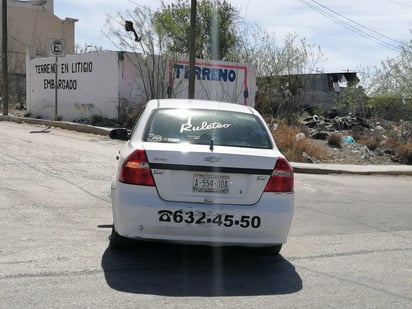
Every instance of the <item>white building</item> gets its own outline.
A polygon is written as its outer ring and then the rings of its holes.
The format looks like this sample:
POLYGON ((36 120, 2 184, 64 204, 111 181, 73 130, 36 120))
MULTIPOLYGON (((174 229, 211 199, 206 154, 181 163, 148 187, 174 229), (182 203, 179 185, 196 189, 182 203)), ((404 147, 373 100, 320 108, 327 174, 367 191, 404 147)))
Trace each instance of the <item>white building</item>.
MULTIPOLYGON (((53 119, 56 115, 63 120, 72 121, 88 119, 97 116, 121 121, 124 116, 137 105, 145 104, 149 99, 172 97, 183 98, 187 97, 188 79, 187 61, 162 61, 161 57, 151 56, 144 58, 139 54, 111 51, 72 55, 58 58, 52 57, 32 59, 27 66, 27 108, 32 116, 47 119, 53 119)), ((210 62, 197 60, 196 67, 195 97, 210 100, 218 100, 253 106, 256 90, 256 71, 254 66, 233 63, 217 62, 210 62)))

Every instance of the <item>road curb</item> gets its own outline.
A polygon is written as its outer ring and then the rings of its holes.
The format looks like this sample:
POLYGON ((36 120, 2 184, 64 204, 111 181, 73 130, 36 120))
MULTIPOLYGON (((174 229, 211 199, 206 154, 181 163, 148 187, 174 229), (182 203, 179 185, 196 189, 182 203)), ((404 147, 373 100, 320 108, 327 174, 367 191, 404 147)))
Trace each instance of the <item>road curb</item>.
POLYGON ((325 168, 310 164, 306 167, 301 166, 297 166, 297 163, 290 163, 293 167, 295 173, 308 174, 317 174, 321 175, 328 174, 364 175, 401 176, 412 176, 412 167, 410 168, 406 167, 402 169, 396 169, 397 165, 392 168, 387 166, 382 166, 380 169, 378 165, 376 168, 365 170, 353 170, 349 168, 342 168, 342 166, 332 167, 325 168))
POLYGON ((58 121, 39 119, 30 118, 13 116, 0 116, 0 121, 7 121, 19 123, 24 123, 54 127, 58 127, 64 129, 80 132, 108 136, 111 130, 110 128, 106 128, 83 124, 71 123, 73 122, 58 121))

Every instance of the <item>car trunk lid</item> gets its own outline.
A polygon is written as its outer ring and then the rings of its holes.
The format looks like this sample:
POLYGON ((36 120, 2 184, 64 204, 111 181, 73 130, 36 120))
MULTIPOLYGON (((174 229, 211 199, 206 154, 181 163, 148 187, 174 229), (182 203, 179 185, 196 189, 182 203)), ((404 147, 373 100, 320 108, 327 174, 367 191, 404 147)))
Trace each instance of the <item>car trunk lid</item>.
POLYGON ((259 200, 272 173, 279 154, 276 149, 258 149, 235 147, 216 146, 211 149, 210 145, 176 144, 170 143, 166 148, 164 144, 147 142, 143 144, 152 174, 154 178, 157 190, 161 198, 168 201, 181 202, 209 203, 214 204, 220 203, 242 205, 252 205, 259 200))

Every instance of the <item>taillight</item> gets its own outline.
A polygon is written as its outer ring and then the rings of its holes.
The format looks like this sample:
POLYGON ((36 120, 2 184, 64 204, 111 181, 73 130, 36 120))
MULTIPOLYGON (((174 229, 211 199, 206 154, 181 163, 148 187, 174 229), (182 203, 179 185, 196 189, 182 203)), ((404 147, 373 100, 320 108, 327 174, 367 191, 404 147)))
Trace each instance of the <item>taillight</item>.
POLYGON ((145 152, 144 150, 136 150, 129 155, 123 164, 122 168, 119 175, 119 181, 125 183, 139 185, 154 186, 154 182, 145 152))
POLYGON ((294 180, 293 169, 286 159, 282 158, 278 158, 273 172, 265 188, 264 192, 293 192, 294 186, 294 180))

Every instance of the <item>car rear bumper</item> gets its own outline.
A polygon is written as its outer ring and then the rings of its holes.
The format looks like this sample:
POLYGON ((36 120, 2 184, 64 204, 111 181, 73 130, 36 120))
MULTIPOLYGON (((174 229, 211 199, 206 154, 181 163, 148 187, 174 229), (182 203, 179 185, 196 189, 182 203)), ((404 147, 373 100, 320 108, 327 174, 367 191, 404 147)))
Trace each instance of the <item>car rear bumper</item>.
POLYGON ((282 244, 286 242, 294 211, 294 193, 264 193, 258 203, 250 206, 227 205, 223 204, 181 203, 164 201, 158 197, 155 187, 134 186, 122 183, 113 182, 111 195, 114 224, 116 232, 123 237, 145 240, 157 240, 186 243, 214 245, 234 245, 255 247, 282 244))

